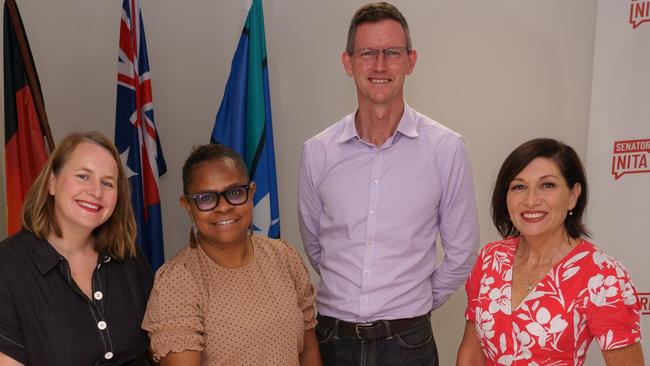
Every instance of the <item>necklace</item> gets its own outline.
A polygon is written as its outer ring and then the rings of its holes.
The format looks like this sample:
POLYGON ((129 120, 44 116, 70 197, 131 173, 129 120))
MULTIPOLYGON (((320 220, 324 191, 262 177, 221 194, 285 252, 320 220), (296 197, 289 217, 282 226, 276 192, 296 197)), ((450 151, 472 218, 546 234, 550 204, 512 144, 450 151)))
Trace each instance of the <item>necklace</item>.
POLYGON ((525 289, 527 293, 530 293, 534 287, 534 285, 530 282, 526 284, 525 289))
MULTIPOLYGON (((527 294, 531 292, 536 286, 536 283, 533 283, 527 280, 524 286, 525 291, 527 294)), ((556 252, 556 256, 549 262, 544 266, 549 266, 552 268, 557 262, 557 254, 562 253, 562 251, 561 250, 556 252)), ((570 250, 573 246, 573 244, 571 240, 569 238, 568 242, 568 246, 570 250)), ((564 243, 564 242, 560 244, 560 248, 564 243)), ((548 270, 541 271, 545 273, 548 272, 546 271, 548 270)))

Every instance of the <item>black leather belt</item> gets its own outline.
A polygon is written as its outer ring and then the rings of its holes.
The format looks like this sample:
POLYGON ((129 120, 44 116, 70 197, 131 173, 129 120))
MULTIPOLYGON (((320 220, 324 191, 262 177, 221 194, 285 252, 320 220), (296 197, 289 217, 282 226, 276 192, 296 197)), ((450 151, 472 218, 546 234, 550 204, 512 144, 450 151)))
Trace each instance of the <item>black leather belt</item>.
POLYGON ((340 320, 333 317, 318 315, 317 318, 319 324, 338 333, 336 334, 355 337, 366 340, 371 340, 390 337, 406 330, 412 325, 421 320, 430 318, 430 313, 419 317, 389 320, 380 320, 369 323, 353 323, 340 320))

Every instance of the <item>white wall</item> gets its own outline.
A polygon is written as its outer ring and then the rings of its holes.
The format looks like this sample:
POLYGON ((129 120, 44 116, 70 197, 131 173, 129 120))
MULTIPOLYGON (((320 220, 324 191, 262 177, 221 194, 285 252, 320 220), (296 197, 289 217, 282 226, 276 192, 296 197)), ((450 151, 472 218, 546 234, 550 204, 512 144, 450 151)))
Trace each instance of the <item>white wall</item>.
MULTIPOLYGON (((596 2, 589 0, 514 1, 401 0, 393 2, 402 10, 410 24, 415 48, 419 51, 418 65, 406 85, 407 102, 413 107, 464 135, 473 164, 483 243, 498 238, 489 218, 489 198, 497 170, 506 154, 522 141, 543 135, 562 139, 585 156, 596 14, 596 2)), ((180 168, 192 145, 207 142, 228 76, 231 58, 240 34, 245 0, 202 1, 142 0, 153 82, 155 116, 169 172, 161 178, 162 204, 166 253, 169 258, 186 243, 189 221, 177 203, 181 190, 180 168)), ((296 208, 296 177, 302 142, 355 108, 355 87, 340 65, 349 19, 363 1, 268 0, 264 3, 282 228, 283 237, 300 248, 296 208)), ((71 130, 96 129, 113 138, 117 44, 121 0, 87 1, 18 0, 39 73, 51 126, 56 142, 71 130)), ((442 365, 452 365, 462 333, 465 295, 461 290, 432 317, 442 365)))

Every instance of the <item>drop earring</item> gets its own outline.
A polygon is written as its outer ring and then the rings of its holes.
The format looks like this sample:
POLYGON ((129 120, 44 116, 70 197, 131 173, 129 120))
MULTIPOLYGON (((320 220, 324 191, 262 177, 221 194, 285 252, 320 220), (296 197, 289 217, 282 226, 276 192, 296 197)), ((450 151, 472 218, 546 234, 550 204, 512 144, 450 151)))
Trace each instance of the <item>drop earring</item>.
POLYGON ((196 226, 194 222, 193 221, 190 230, 189 237, 190 247, 195 248, 197 247, 198 242, 198 238, 196 226))

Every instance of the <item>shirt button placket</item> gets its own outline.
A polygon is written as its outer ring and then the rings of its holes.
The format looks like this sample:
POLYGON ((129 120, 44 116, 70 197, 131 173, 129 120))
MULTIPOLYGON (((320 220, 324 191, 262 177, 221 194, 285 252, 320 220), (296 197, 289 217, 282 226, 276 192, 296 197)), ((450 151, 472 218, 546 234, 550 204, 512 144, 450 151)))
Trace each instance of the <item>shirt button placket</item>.
POLYGON ((102 339, 105 352, 103 356, 105 360, 112 360, 115 356, 113 352, 112 343, 108 329, 108 324, 104 315, 104 295, 102 283, 102 277, 101 272, 106 273, 106 269, 105 265, 111 261, 110 255, 104 255, 93 274, 93 288, 92 299, 93 305, 91 309, 93 316, 97 321, 96 325, 99 331, 99 335, 102 339))
POLYGON ((374 243, 376 234, 377 222, 377 210, 379 199, 379 186, 381 167, 381 159, 382 152, 376 151, 373 159, 368 189, 369 189, 369 203, 366 230, 366 241, 363 249, 362 276, 361 288, 359 302, 360 300, 360 315, 364 316, 371 311, 367 292, 371 286, 372 272, 371 268, 372 264, 373 253, 375 249, 374 243))

